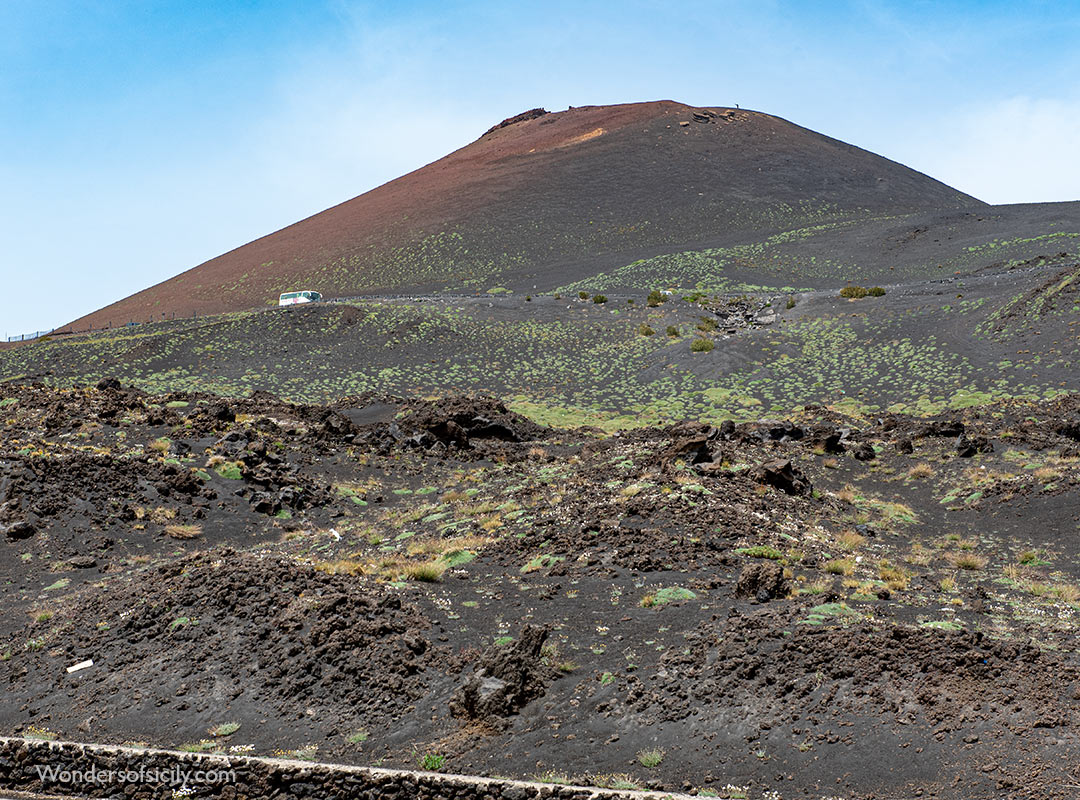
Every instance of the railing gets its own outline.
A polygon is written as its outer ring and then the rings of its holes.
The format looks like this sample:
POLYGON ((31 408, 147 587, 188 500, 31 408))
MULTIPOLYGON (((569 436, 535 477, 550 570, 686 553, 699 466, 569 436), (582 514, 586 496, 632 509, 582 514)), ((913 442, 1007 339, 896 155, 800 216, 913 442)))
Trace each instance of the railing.
POLYGON ((7 342, 14 342, 29 341, 53 333, 56 329, 51 329, 49 330, 44 330, 31 333, 14 336, 7 336, 7 342))
MULTIPOLYGON (((72 328, 54 329, 19 335, 6 337, 7 342, 19 342, 32 341, 46 335, 64 336, 82 333, 90 333, 106 331, 117 329, 128 329, 144 324, 140 321, 133 320, 115 326, 111 321, 99 327, 90 326, 84 329, 77 330, 72 328)), ((170 321, 180 319, 198 319, 198 312, 193 311, 190 317, 183 315, 178 316, 176 312, 166 312, 161 314, 159 318, 153 315, 145 321, 148 323, 170 321)))

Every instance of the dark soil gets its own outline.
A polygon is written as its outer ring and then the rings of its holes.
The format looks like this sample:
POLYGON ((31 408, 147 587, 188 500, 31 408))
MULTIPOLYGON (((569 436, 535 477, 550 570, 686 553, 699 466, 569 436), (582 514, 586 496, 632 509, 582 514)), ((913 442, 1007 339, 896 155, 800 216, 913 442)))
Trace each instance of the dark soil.
POLYGON ((893 414, 863 421, 818 408, 791 419, 720 425, 683 424, 618 433, 541 428, 486 397, 427 401, 370 395, 319 406, 290 404, 264 392, 241 400, 180 392, 156 397, 108 382, 76 391, 7 383, 0 391, 6 419, 0 444, 3 603, 0 723, 6 733, 265 753, 403 766, 440 754, 451 771, 662 788, 820 797, 1070 797, 1080 693, 1074 618, 1080 603, 1074 534, 1080 514, 1075 430, 1080 398, 1070 394, 1048 402, 1011 401, 922 419, 893 414))

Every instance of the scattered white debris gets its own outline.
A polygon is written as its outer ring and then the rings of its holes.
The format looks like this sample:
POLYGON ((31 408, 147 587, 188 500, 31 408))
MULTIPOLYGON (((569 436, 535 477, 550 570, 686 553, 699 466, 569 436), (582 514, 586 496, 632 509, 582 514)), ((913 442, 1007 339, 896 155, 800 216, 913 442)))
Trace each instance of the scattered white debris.
POLYGON ((70 674, 93 666, 94 664, 93 659, 80 662, 66 668, 66 672, 70 674))

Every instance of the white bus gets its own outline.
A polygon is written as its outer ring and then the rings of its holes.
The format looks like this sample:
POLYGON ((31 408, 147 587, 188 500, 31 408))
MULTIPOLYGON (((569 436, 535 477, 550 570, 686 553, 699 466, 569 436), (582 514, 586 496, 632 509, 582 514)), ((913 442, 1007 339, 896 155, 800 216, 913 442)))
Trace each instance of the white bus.
POLYGON ((296 304, 318 302, 322 300, 322 296, 319 292, 311 291, 297 291, 293 292, 288 292, 280 294, 279 299, 279 306, 286 306, 296 304))

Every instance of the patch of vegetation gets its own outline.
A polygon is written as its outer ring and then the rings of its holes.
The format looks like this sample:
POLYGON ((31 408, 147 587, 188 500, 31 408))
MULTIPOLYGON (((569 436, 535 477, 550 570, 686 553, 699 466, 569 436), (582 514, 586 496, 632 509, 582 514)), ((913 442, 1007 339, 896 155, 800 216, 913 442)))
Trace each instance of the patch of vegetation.
POLYGON ((532 559, 520 569, 521 573, 525 574, 550 567, 559 562, 564 560, 564 557, 555 556, 548 554, 541 554, 532 559))
POLYGON ((853 621, 859 618, 859 614, 844 603, 838 602, 832 602, 819 605, 812 608, 804 620, 800 620, 798 624, 820 625, 830 620, 853 621))
POLYGON ((950 560, 954 566, 959 569, 973 571, 981 570, 986 566, 987 562, 986 558, 970 552, 960 552, 950 556, 950 560))
POLYGON ((888 589, 895 591, 907 588, 910 578, 910 573, 906 570, 900 567, 890 564, 887 560, 883 560, 879 565, 878 575, 881 580, 885 582, 888 589))
POLYGON ((240 463, 225 461, 217 464, 212 467, 219 476, 227 480, 241 480, 243 476, 240 463))
POLYGON ((852 575, 855 570, 855 560, 847 558, 841 558, 827 561, 824 566, 826 572, 832 574, 846 576, 852 575))
POLYGON ((594 778, 593 783, 597 786, 601 788, 618 791, 640 791, 641 787, 631 776, 623 774, 613 774, 611 775, 599 775, 594 778))
POLYGON ((691 344, 690 348, 692 352, 709 352, 713 350, 715 346, 714 342, 710 339, 702 338, 696 338, 691 344))
POLYGON ((26 727, 22 733, 22 737, 27 739, 41 741, 54 741, 58 739, 58 735, 54 732, 45 727, 34 725, 26 727))
POLYGON ((412 580, 431 583, 440 581, 447 568, 446 562, 441 560, 433 560, 431 561, 415 564, 411 564, 405 568, 405 575, 412 580))
POLYGON ((218 751, 223 746, 210 740, 205 739, 198 742, 181 744, 177 748, 180 752, 195 753, 208 753, 218 751))
POLYGON ((963 625, 956 621, 944 620, 938 621, 929 621, 920 623, 919 627, 936 630, 953 631, 958 631, 963 630, 963 625))
POLYGON ((665 754, 663 750, 659 749, 650 749, 637 752, 637 758, 640 764, 647 769, 651 769, 658 766, 662 763, 665 754))
POLYGON ((165 455, 169 450, 172 444, 170 439, 166 437, 160 437, 149 444, 149 449, 161 455, 165 455))
POLYGON ((778 561, 783 560, 784 556, 780 551, 770 546, 764 545, 756 545, 751 547, 737 548, 734 552, 753 558, 769 559, 778 561))
POLYGON ((230 736, 237 732, 240 728, 241 724, 237 722, 226 722, 215 726, 209 730, 210 735, 217 738, 226 737, 230 736))
POLYGON ((570 777, 566 772, 553 769, 545 772, 532 775, 531 780, 542 783, 561 785, 570 785, 572 781, 570 777))
POLYGON ((642 598, 640 605, 643 607, 660 607, 670 603, 696 599, 697 595, 692 591, 683 587, 675 586, 663 588, 654 593, 649 594, 642 598))
POLYGON ((183 540, 188 540, 197 538, 201 536, 203 532, 202 526, 197 524, 171 524, 165 526, 164 533, 171 538, 183 540))
POLYGON ((446 762, 446 756, 439 753, 430 752, 419 755, 416 760, 417 767, 421 770, 425 771, 436 772, 440 771, 446 762))
POLYGON ((361 745, 369 739, 369 734, 367 730, 363 729, 359 729, 346 737, 346 741, 350 744, 355 745, 361 745))
POLYGON ((440 558, 447 568, 452 568, 460 566, 475 560, 477 554, 473 551, 462 549, 456 549, 445 553, 440 558))

